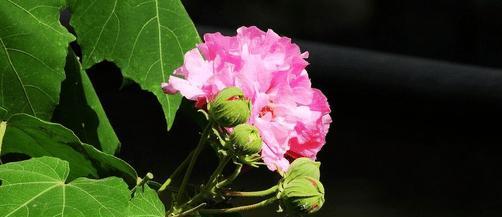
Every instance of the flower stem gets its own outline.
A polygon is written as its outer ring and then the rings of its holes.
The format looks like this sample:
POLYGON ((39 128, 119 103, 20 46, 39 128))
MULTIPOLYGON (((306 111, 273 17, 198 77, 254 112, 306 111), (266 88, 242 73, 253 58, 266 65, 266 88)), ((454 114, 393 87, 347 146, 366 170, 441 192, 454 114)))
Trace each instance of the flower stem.
POLYGON ((233 182, 237 177, 240 173, 241 170, 243 166, 242 164, 237 164, 235 169, 233 173, 226 179, 221 182, 217 183, 215 187, 218 189, 226 186, 233 182))
POLYGON ((138 181, 135 187, 134 186, 132 190, 131 188, 131 192, 133 192, 134 193, 138 187, 141 187, 145 185, 149 181, 153 179, 154 177, 152 173, 150 172, 149 171, 143 179, 140 179, 138 176, 138 181))
POLYGON ((218 209, 201 209, 200 208, 199 213, 204 214, 216 214, 229 213, 245 211, 254 209, 262 207, 264 207, 273 203, 278 200, 276 197, 272 197, 272 198, 267 199, 258 203, 253 204, 249 205, 242 206, 230 208, 218 209))
POLYGON ((268 189, 260 191, 246 192, 242 192, 230 191, 225 193, 225 196, 238 197, 261 197, 266 196, 272 194, 276 192, 278 188, 278 186, 277 185, 268 189))
POLYGON ((208 181, 206 185, 206 187, 212 186, 215 181, 217 181, 219 174, 220 176, 226 166, 230 161, 231 160, 231 156, 226 155, 220 160, 218 165, 216 169, 213 172, 208 181))
POLYGON ((193 151, 189 153, 189 154, 185 159, 175 170, 170 176, 162 185, 159 189, 158 191, 159 193, 162 192, 167 189, 167 188, 171 183, 174 178, 179 175, 180 172, 187 166, 193 155, 193 151))
POLYGON ((217 178, 222 172, 225 167, 231 159, 231 157, 229 156, 225 156, 224 158, 220 160, 218 165, 210 177, 207 183, 199 193, 192 198, 187 202, 181 206, 181 209, 186 209, 184 208, 189 207, 194 204, 198 203, 206 197, 214 190, 215 184, 214 184, 217 179, 217 178))
POLYGON ((181 217, 189 215, 193 212, 196 211, 201 208, 207 205, 205 204, 207 203, 203 203, 201 204, 200 204, 192 208, 181 213, 177 215, 172 216, 175 217, 181 217))
POLYGON ((211 122, 209 122, 203 131, 201 135, 201 137, 197 146, 193 152, 192 156, 184 176, 177 195, 176 198, 175 202, 179 202, 181 199, 183 195, 185 189, 187 185, 193 169, 199 155, 203 149, 208 137, 209 130, 211 129, 211 122))

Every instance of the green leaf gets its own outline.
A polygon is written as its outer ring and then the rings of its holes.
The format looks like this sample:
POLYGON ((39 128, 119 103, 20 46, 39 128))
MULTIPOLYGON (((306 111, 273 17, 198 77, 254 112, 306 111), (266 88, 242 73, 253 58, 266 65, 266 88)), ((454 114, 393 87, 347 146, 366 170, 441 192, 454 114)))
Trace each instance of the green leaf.
POLYGON ((70 180, 82 176, 98 177, 97 171, 92 164, 92 163, 85 155, 81 154, 82 147, 75 135, 60 125, 46 122, 26 114, 14 114, 7 122, 7 127, 4 138, 3 145, 2 154, 13 153, 20 153, 28 155, 32 157, 51 156, 60 158, 69 161, 71 167, 70 180))
POLYGON ((68 162, 56 158, 46 157, 42 157, 19 162, 5 164, 0 166, 0 179, 3 183, 0 187, 0 216, 7 217, 30 217, 53 216, 83 216, 122 217, 126 213, 130 193, 125 183, 120 179, 115 177, 98 180, 94 180, 85 178, 79 178, 69 183, 66 182, 70 170, 68 162))
POLYGON ((59 12, 66 2, 62 0, 2 0, 0 4, 0 105, 6 109, 12 114, 17 113, 27 113, 46 120, 50 119, 53 111, 59 100, 60 86, 65 77, 64 72, 65 59, 68 45, 74 38, 59 22, 59 12))
POLYGON ((152 217, 164 217, 166 213, 165 208, 163 204, 159 198, 157 192, 151 189, 147 184, 142 187, 138 187, 136 190, 132 199, 129 203, 128 214, 127 212, 127 217, 143 217, 147 216, 152 217))
POLYGON ((133 186, 136 182, 138 177, 137 173, 133 167, 123 160, 110 154, 104 153, 92 146, 87 144, 82 144, 86 154, 87 154, 89 159, 93 161, 95 166, 98 170, 99 177, 114 176, 118 176, 123 178, 129 185, 133 186))
POLYGON ((69 175, 70 180, 80 176, 97 177, 103 177, 111 175, 116 175, 122 177, 132 185, 136 182, 137 175, 133 168, 125 162, 109 154, 104 153, 87 144, 82 143, 72 131, 59 124, 47 122, 26 114, 17 114, 12 116, 7 122, 7 129, 4 137, 2 154, 13 153, 20 153, 28 155, 32 157, 51 156, 59 158, 68 161, 72 170, 69 175))
POLYGON ((60 105, 56 107, 53 118, 54 122, 60 123, 69 128, 85 143, 90 144, 102 150, 106 153, 113 154, 117 152, 120 146, 120 143, 110 123, 95 91, 92 84, 85 71, 82 70, 79 62, 75 54, 70 50, 67 57, 67 63, 65 67, 66 75, 66 80, 62 83, 62 87, 60 105))
POLYGON ((165 95, 159 85, 166 81, 171 73, 183 63, 183 56, 185 52, 195 47, 200 41, 198 34, 184 8, 179 0, 103 0, 96 4, 94 0, 79 0, 72 7, 73 16, 71 22, 78 36, 78 42, 82 49, 84 68, 88 68, 100 61, 107 60, 115 62, 122 70, 123 75, 140 84, 142 88, 155 94, 163 109, 169 128, 171 127, 177 110, 182 98, 178 95, 165 95))

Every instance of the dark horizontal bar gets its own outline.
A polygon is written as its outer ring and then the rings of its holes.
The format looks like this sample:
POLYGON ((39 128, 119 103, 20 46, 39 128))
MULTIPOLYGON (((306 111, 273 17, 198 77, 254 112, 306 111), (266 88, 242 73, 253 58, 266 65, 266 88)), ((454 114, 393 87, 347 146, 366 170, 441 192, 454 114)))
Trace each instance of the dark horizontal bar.
MULTIPOLYGON (((309 51, 310 55, 308 60, 311 64, 308 68, 309 72, 313 78, 332 81, 339 84, 346 82, 353 84, 361 84, 374 87, 379 86, 387 88, 391 87, 398 91, 405 90, 427 95, 460 98, 464 97, 502 101, 502 70, 446 62, 386 53, 344 47, 308 41, 294 40, 305 51, 309 51)), ((212 27, 198 26, 200 33, 220 31, 225 34, 236 34, 231 31, 212 27)))

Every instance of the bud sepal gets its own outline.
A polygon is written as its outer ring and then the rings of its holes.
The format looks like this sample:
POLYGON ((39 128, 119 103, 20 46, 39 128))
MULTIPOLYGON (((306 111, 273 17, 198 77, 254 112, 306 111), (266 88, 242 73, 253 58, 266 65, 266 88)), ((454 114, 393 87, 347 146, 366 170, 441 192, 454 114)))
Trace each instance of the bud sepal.
POLYGON ((279 192, 277 197, 280 201, 280 205, 281 209, 287 213, 292 215, 296 215, 311 214, 317 212, 323 205, 325 201, 324 197, 325 193, 324 188, 322 184, 319 180, 312 177, 306 176, 301 176, 287 182, 281 182, 279 185, 279 192))
POLYGON ((249 118, 251 114, 251 105, 250 100, 246 99, 241 89, 234 87, 227 87, 219 92, 213 101, 208 104, 208 109, 210 118, 216 123, 223 127, 234 127, 242 123, 246 123, 249 118))
POLYGON ((284 179, 287 181, 288 180, 292 180, 302 176, 308 176, 314 178, 318 180, 320 179, 320 167, 321 163, 305 157, 301 157, 294 160, 291 164, 288 170, 284 175, 284 179))

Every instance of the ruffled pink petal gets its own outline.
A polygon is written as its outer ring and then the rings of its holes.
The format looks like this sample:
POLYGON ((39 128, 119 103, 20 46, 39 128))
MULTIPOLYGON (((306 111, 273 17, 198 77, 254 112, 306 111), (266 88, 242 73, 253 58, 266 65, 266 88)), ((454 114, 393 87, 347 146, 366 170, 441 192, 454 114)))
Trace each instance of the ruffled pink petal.
POLYGON ((197 86, 201 86, 206 83, 208 79, 212 77, 213 73, 212 63, 204 60, 200 53, 198 49, 192 49, 185 54, 184 59, 184 64, 181 71, 184 71, 184 78, 189 81, 193 85, 197 86))
POLYGON ((166 92, 166 90, 171 92, 175 90, 179 91, 182 95, 188 99, 192 100, 196 100, 199 96, 201 96, 205 94, 200 88, 195 86, 187 80, 173 76, 170 76, 168 85, 166 85, 164 89, 166 92))

